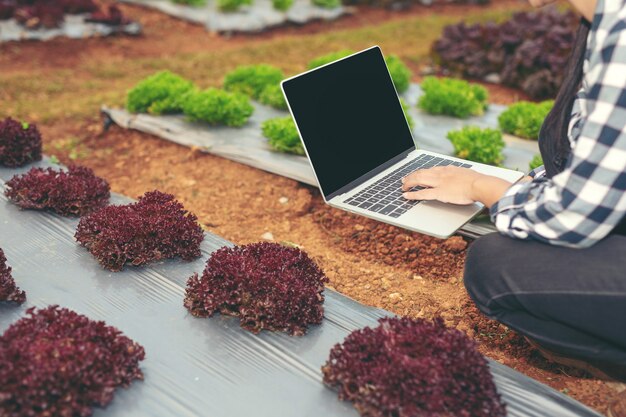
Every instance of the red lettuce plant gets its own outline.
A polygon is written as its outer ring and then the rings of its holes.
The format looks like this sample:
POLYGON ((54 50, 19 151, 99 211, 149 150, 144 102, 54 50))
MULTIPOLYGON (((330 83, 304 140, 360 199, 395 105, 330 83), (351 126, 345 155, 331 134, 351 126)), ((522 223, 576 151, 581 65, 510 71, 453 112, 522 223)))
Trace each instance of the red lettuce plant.
POLYGON ((498 74, 504 84, 520 88, 532 97, 538 99, 553 98, 562 80, 563 70, 572 48, 579 19, 573 11, 562 13, 553 7, 537 12, 523 12, 514 14, 511 19, 499 25, 492 23, 467 26, 465 22, 445 27, 441 38, 434 43, 433 51, 441 65, 448 70, 473 78, 482 78, 493 73, 498 74))
POLYGON ((25 292, 18 288, 11 274, 11 268, 6 263, 7 260, 2 249, 0 247, 0 301, 11 301, 20 304, 24 303, 26 299, 25 292))
POLYGON ((174 196, 157 191, 152 191, 139 198, 138 202, 127 205, 107 206, 81 218, 75 236, 78 242, 89 250, 103 267, 113 271, 120 271, 127 262, 135 266, 162 259, 180 257, 187 261, 200 256, 200 244, 205 237, 195 215, 185 210, 182 204, 175 200, 174 196))
POLYGON ((68 309, 51 306, 44 309, 29 308, 27 315, 9 327, 0 338, 0 415, 7 417, 42 417, 61 416, 84 417, 92 415, 93 407, 104 407, 112 401, 115 389, 119 387, 127 387, 136 379, 143 380, 143 375, 138 365, 145 357, 144 348, 121 333, 118 329, 108 326, 103 321, 94 321, 68 309))
POLYGON ((188 280, 184 305, 195 317, 210 317, 216 312, 240 317, 240 326, 256 334, 263 329, 286 332, 292 335, 301 335, 305 333, 309 324, 320 324, 323 318, 324 284, 329 280, 317 265, 301 249, 265 242, 241 246, 221 248, 212 254, 208 261, 201 277, 195 274, 188 280))
POLYGON ((371 417, 439 417, 446 416, 469 417, 502 417, 506 415, 505 406, 501 401, 485 359, 477 350, 475 343, 459 330, 446 328, 441 318, 432 322, 421 319, 399 318, 384 318, 379 320, 379 326, 373 329, 368 327, 352 332, 342 343, 334 346, 327 362, 322 368, 325 383, 339 390, 339 398, 352 401, 361 415, 371 417))
POLYGON ((42 154, 42 143, 41 136, 37 128, 34 124, 21 123, 9 117, 0 122, 0 165, 4 165, 10 167, 18 167, 32 162, 41 160, 42 154))
POLYGON ((61 170, 57 171, 52 169, 33 168, 24 175, 16 175, 6 183, 5 196, 24 209, 49 210, 63 216, 82 216, 96 209, 107 205, 110 197, 109 184, 103 179, 96 176, 90 168, 78 166, 70 166, 67 171, 61 170))

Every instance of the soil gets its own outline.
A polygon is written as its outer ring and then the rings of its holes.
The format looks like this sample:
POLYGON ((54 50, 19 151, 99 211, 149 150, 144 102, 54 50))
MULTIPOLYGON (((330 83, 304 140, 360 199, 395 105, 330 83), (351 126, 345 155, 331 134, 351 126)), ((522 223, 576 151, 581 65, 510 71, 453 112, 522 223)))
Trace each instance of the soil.
MULTIPOLYGON (((58 137, 63 133, 81 137, 81 164, 89 166, 111 183, 113 191, 135 197, 155 188, 173 194, 198 216, 205 230, 240 244, 268 240, 297 244, 318 262, 330 279, 329 287, 365 304, 386 309, 400 315, 428 318, 441 316, 447 324, 464 331, 479 342, 479 349, 487 356, 553 387, 602 412, 617 393, 611 385, 591 378, 582 371, 548 363, 520 336, 499 323, 486 319, 476 308, 468 297, 462 282, 462 269, 468 242, 457 236, 444 241, 351 215, 325 205, 317 189, 288 179, 178 145, 135 131, 128 131, 116 126, 103 133, 99 119, 85 124, 70 122, 43 128, 46 137, 58 137)), ((63 163, 73 163, 67 152, 55 150, 56 154, 63 163)))
MULTIPOLYGON (((113 191, 133 197, 154 189, 174 194, 188 209, 196 214, 206 229, 238 244, 267 240, 295 243, 304 249, 320 264, 331 280, 329 287, 365 304, 387 309, 397 314, 425 318, 442 317, 448 325, 457 327, 478 341, 481 351, 488 356, 529 376, 553 387, 602 412, 616 393, 609 384, 591 378, 580 371, 548 363, 516 333, 482 315, 468 298, 462 282, 462 270, 468 243, 459 236, 443 241, 354 216, 326 206, 315 188, 191 149, 176 145, 136 131, 128 131, 115 126, 103 133, 101 120, 95 115, 87 119, 63 118, 39 125, 45 140, 45 153, 56 155, 65 164, 78 163, 88 166, 111 183, 113 191)), ((138 7, 122 5, 124 11, 144 25, 144 36, 137 38, 123 37, 81 40, 58 39, 51 42, 0 45, 0 65, 5 72, 28 73, 37 67, 37 76, 87 60, 113 60, 121 62, 143 56, 161 56, 181 52, 189 53, 254 44, 264 38, 367 25, 399 18, 408 14, 428 14, 451 7, 457 12, 479 6, 438 6, 434 9, 416 8, 400 13, 360 7, 359 13, 335 22, 318 22, 302 27, 286 27, 255 36, 236 36, 229 38, 207 34, 203 28, 138 7)), ((503 87, 488 85, 494 101, 507 104, 520 97, 519 93, 503 87)), ((493 7, 505 7, 519 1, 499 0, 493 7)))
MULTIPOLYGON (((80 39, 57 38, 50 42, 13 42, 2 45, 0 63, 6 62, 11 64, 11 70, 32 69, 32 64, 54 67, 66 67, 82 60, 105 55, 112 60, 137 59, 143 57, 167 56, 174 53, 183 53, 234 48, 292 35, 302 35, 375 25, 381 23, 416 16, 426 16, 451 12, 460 15, 465 11, 475 11, 485 7, 478 5, 458 5, 440 4, 427 7, 413 6, 405 10, 399 11, 363 6, 354 6, 355 12, 333 21, 314 21, 302 26, 296 25, 281 26, 261 33, 225 35, 210 33, 203 26, 174 18, 149 8, 125 3, 116 3, 125 15, 143 25, 143 34, 137 37, 125 36, 80 39), (29 59, 20 59, 26 55, 29 59)), ((520 0, 499 0, 489 7, 493 10, 503 10, 520 5, 520 0)), ((98 3, 111 4, 114 0, 97 0, 98 3)))

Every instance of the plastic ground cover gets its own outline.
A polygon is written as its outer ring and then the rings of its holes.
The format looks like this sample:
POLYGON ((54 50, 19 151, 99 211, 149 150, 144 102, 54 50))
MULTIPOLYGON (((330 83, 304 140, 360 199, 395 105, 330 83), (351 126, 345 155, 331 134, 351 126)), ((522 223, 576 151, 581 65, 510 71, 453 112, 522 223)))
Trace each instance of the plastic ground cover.
MULTIPOLYGON (((26 308, 58 304, 117 327, 126 335, 145 347, 146 359, 141 365, 146 381, 133 383, 130 388, 117 390, 113 403, 104 410, 97 408, 94 416, 120 417, 124 416, 181 417, 204 416, 227 417, 253 416, 258 417, 358 417, 357 413, 348 402, 338 401, 336 393, 323 385, 320 367, 325 363, 331 347, 357 328, 376 325, 376 319, 392 313, 362 305, 334 291, 326 290, 325 319, 322 325, 311 327, 304 337, 291 337, 284 334, 263 332, 256 336, 240 328, 237 318, 218 316, 211 319, 194 319, 183 306, 185 282, 192 273, 201 271, 210 252, 230 243, 217 236, 207 234, 202 246, 204 256, 191 263, 175 260, 159 262, 143 268, 127 268, 119 273, 112 273, 101 268, 86 250, 75 243, 73 235, 78 220, 35 211, 23 211, 9 202, 0 192, 0 245, 4 250, 18 285, 27 292, 27 302, 21 307, 0 303, 0 332, 24 315, 26 308)), ((492 361, 490 365, 499 391, 508 405, 508 415, 512 417, 596 417, 601 416, 572 399, 505 366, 492 361)), ((24 173, 30 167, 14 170, 0 167, 0 191, 4 189, 4 183, 16 173, 24 173)), ((128 203, 129 199, 114 194, 112 203, 128 203)), ((48 166, 45 161, 37 166, 48 166)))
POLYGON ((47 40, 61 36, 78 39, 83 38, 102 36, 107 36, 120 33, 132 35, 136 35, 140 34, 142 29, 140 23, 134 22, 119 26, 114 26, 97 23, 87 22, 85 15, 66 15, 64 23, 59 28, 30 30, 21 25, 14 19, 0 21, 0 42, 26 40, 47 40))
POLYGON ((207 6, 195 7, 177 4, 167 0, 119 0, 122 2, 150 7, 172 16, 195 23, 204 25, 209 32, 257 32, 272 27, 289 23, 304 24, 309 21, 318 19, 333 20, 349 12, 349 8, 342 6, 330 9, 319 7, 312 4, 310 0, 295 0, 291 8, 285 12, 275 10, 270 0, 253 0, 252 6, 243 6, 240 11, 230 12, 219 12, 215 0, 207 0, 207 6))

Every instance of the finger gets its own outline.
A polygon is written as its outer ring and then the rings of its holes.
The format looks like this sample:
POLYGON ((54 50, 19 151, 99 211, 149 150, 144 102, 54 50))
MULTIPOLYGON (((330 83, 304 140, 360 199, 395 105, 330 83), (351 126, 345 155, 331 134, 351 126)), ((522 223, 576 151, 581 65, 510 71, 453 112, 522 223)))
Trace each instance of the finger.
POLYGON ((418 190, 420 191, 407 192, 403 193, 403 198, 410 200, 437 200, 438 194, 438 190, 433 188, 427 188, 429 189, 418 190))
POLYGON ((403 178, 402 185, 402 190, 407 190, 415 186, 425 186, 432 187, 438 185, 438 172, 433 169, 422 169, 414 172, 403 178))

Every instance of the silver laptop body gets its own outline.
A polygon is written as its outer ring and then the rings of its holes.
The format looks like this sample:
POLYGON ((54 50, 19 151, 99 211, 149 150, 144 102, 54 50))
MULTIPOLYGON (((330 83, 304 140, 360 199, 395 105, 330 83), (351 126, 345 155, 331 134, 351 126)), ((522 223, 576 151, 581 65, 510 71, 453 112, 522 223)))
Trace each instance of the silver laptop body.
POLYGON ((400 178, 417 169, 446 165, 461 166, 511 182, 519 181, 523 173, 417 149, 382 53, 378 45, 287 79, 281 83, 282 90, 326 203, 334 207, 410 230, 441 238, 448 238, 483 209, 483 205, 478 203, 463 206, 431 201, 410 201, 403 198, 400 188, 400 178))

